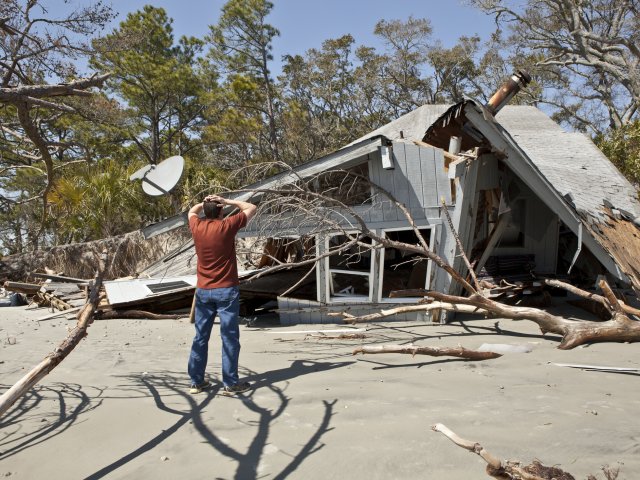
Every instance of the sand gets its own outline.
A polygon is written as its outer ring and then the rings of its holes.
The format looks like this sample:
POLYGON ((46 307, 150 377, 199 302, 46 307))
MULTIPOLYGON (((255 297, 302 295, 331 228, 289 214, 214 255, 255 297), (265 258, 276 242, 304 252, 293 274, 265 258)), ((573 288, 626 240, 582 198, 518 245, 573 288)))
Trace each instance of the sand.
MULTIPOLYGON (((447 326, 397 321, 366 326, 365 340, 319 340, 294 331, 345 328, 341 325, 283 327, 259 321, 255 328, 242 326, 241 374, 256 387, 243 397, 231 398, 219 395, 220 362, 218 328, 212 338, 208 371, 216 386, 208 393, 189 396, 186 365, 193 327, 185 320, 100 320, 89 327, 89 335, 71 354, 0 421, 0 475, 18 479, 325 479, 434 479, 465 480, 486 478, 483 461, 429 428, 439 422, 503 458, 557 465, 583 480, 590 473, 602 478, 601 465, 620 466, 620 479, 640 478, 640 436, 636 412, 640 411, 640 376, 632 373, 611 373, 559 367, 548 362, 633 367, 640 367, 640 344, 598 344, 569 351, 557 350, 557 338, 540 335, 534 323, 499 320, 501 335, 494 330, 496 320, 470 319, 447 326), (478 361, 403 355, 351 355, 355 345, 410 343, 421 345, 478 347, 484 343, 530 346, 531 353, 509 353, 496 360, 478 361)), ((58 344, 75 321, 62 319, 36 321, 48 312, 8 306, 0 310, 0 391, 5 391, 58 344)))

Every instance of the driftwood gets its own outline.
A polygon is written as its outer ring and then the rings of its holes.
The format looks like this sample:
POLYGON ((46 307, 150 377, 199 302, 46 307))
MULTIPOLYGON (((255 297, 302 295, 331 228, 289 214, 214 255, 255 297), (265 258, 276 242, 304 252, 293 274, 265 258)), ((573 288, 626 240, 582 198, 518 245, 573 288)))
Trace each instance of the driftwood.
POLYGON ((0 397, 0 417, 23 395, 62 362, 84 337, 89 326, 93 321, 94 314, 99 301, 99 293, 106 268, 107 260, 106 252, 103 252, 99 260, 99 265, 89 300, 77 314, 77 323, 63 342, 41 362, 22 378, 0 397))
POLYGON ((101 310, 96 312, 95 317, 96 320, 118 319, 148 319, 152 320, 175 319, 179 319, 184 317, 184 315, 170 314, 157 314, 150 312, 139 310, 101 310))
POLYGON ((354 348, 353 355, 360 353, 367 354, 402 353, 404 354, 436 356, 450 356, 474 360, 484 360, 498 358, 503 355, 492 352, 483 352, 467 349, 461 346, 455 347, 435 347, 407 345, 377 345, 375 346, 363 346, 354 348))
POLYGON ((334 339, 343 340, 355 340, 367 338, 365 334, 355 333, 346 333, 344 334, 334 335, 316 334, 312 334, 305 336, 305 340, 308 338, 319 340, 330 340, 334 339))
POLYGON ((502 460, 487 451, 481 444, 467 440, 462 438, 442 424, 436 424, 432 426, 432 430, 443 434, 457 445, 480 456, 487 463, 486 472, 489 476, 497 479, 504 480, 576 480, 572 475, 556 467, 548 467, 535 460, 529 465, 522 466, 519 462, 502 460))

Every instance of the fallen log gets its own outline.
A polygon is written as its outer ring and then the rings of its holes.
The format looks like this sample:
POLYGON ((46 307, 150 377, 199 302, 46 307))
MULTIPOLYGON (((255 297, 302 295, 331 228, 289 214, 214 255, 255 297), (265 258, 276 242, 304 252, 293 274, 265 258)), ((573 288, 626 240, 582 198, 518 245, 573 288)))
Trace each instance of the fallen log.
POLYGON ((12 405, 31 388, 63 361, 85 336, 88 327, 93 321, 93 316, 100 298, 99 293, 107 263, 107 255, 104 251, 99 260, 98 269, 88 301, 78 313, 76 326, 71 330, 65 340, 39 364, 17 382, 0 397, 0 417, 5 414, 12 405))
POLYGON ((98 310, 95 315, 95 320, 120 319, 148 319, 152 320, 175 319, 185 318, 185 315, 171 314, 157 314, 150 312, 139 310, 98 310))
POLYGON ((450 356, 474 360, 484 360, 498 358, 503 355, 493 352, 470 350, 460 346, 456 347, 435 347, 407 345, 376 345, 374 346, 362 346, 358 347, 353 350, 353 355, 360 354, 376 354, 397 353, 410 354, 413 356, 417 355, 440 356, 450 356))
POLYGON ((575 477, 557 467, 547 467, 537 460, 533 460, 532 464, 522 466, 518 461, 508 461, 502 460, 489 452, 479 443, 470 441, 460 437, 443 424, 436 424, 431 427, 433 431, 441 433, 451 440, 455 444, 463 448, 480 456, 487 464, 486 473, 491 477, 502 480, 575 480, 575 477))
POLYGON ((18 293, 23 293, 29 295, 33 295, 39 292, 41 288, 41 284, 34 284, 30 283, 18 282, 7 281, 4 283, 4 287, 6 290, 18 293))

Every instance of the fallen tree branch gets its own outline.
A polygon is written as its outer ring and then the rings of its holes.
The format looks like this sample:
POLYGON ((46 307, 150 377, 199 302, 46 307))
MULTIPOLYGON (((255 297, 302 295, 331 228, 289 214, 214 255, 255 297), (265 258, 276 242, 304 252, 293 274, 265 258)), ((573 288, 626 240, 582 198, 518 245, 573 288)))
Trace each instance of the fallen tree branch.
POLYGON ((39 364, 17 382, 0 397, 0 417, 23 395, 64 360, 85 336, 88 327, 93 321, 94 314, 99 301, 99 292, 106 269, 107 255, 104 251, 99 260, 98 270, 91 290, 91 294, 87 302, 78 313, 76 326, 70 332, 65 340, 39 364))
POLYGON ((329 316, 342 316, 344 322, 352 324, 363 322, 369 322, 379 320, 397 314, 417 312, 427 312, 432 310, 443 309, 450 311, 454 311, 462 313, 478 313, 478 308, 466 305, 457 305, 452 303, 442 302, 430 302, 432 303, 404 306, 381 310, 367 315, 355 316, 345 312, 331 312, 326 314, 329 316))
POLYGON ((171 314, 156 314, 151 312, 139 310, 107 310, 103 311, 101 310, 95 313, 95 320, 120 319, 148 319, 152 320, 175 319, 185 318, 187 315, 171 314))
POLYGON ((502 480, 576 480, 572 475, 556 467, 547 467, 535 459, 530 465, 521 466, 520 462, 512 461, 505 461, 500 459, 489 452, 479 443, 470 441, 460 437, 444 425, 438 423, 431 427, 433 431, 441 433, 457 445, 480 456, 487 463, 486 472, 491 477, 502 480))
POLYGON ((359 353, 364 354, 375 354, 398 353, 416 355, 425 355, 437 357, 442 356, 450 356, 474 360, 484 360, 498 358, 503 355, 493 352, 483 352, 467 349, 461 346, 455 347, 435 347, 407 345, 376 345, 374 346, 362 346, 358 347, 353 350, 353 356, 359 353))
POLYGON ((536 323, 543 334, 553 333, 563 336, 558 349, 571 349, 586 343, 609 342, 640 342, 640 322, 631 320, 624 313, 612 312, 612 318, 604 322, 573 320, 554 315, 538 308, 513 306, 507 305, 476 294, 466 297, 455 296, 426 290, 424 294, 438 301, 427 304, 402 307, 382 311, 367 315, 355 316, 345 312, 336 314, 343 316, 343 321, 347 323, 355 323, 380 320, 386 317, 399 313, 435 310, 439 308, 450 311, 470 313, 483 313, 498 317, 516 320, 529 320, 536 323))
POLYGON ((347 340, 354 340, 367 338, 365 334, 357 333, 344 333, 346 334, 332 335, 318 334, 314 334, 306 335, 304 339, 305 341, 308 338, 319 340, 328 340, 332 339, 347 340))
MULTIPOLYGON (((562 289, 582 298, 601 304, 609 310, 612 308, 606 298, 597 294, 583 290, 568 283, 553 279, 543 279, 544 283, 549 286, 562 289)), ((624 313, 633 315, 640 316, 640 309, 638 309, 628 305, 619 299, 616 299, 618 304, 620 305, 624 313)))

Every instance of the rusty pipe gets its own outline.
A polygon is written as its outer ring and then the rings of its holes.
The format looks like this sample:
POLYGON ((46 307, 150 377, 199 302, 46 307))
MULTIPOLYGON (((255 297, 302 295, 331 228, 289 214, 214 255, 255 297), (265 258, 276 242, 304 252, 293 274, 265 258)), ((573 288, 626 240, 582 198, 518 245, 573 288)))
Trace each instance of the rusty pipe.
POLYGON ((494 94, 486 105, 493 115, 496 115, 501 108, 509 102, 514 95, 531 82, 531 77, 525 70, 519 70, 513 74, 511 78, 506 81, 494 94))

